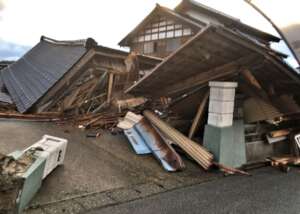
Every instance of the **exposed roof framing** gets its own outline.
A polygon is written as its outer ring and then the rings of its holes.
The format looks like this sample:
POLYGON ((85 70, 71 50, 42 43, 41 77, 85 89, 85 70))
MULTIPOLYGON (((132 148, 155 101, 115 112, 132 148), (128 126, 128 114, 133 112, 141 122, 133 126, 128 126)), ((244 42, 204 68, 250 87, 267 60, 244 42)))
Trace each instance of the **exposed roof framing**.
MULTIPOLYGON (((98 46, 94 39, 89 38, 85 40, 65 41, 59 41, 43 36, 42 35, 40 42, 35 46, 16 62, 10 65, 1 71, 1 75, 3 82, 17 107, 18 111, 23 113, 31 109, 34 105, 39 104, 44 102, 56 93, 58 89, 64 86, 61 79, 70 76, 70 72, 79 70, 89 62, 94 56, 99 55, 105 57, 110 57, 123 60, 128 56, 128 52, 113 49, 101 46, 98 46)), ((162 59, 138 55, 139 62, 148 67, 152 67, 161 61, 162 59)))
MULTIPOLYGON (((223 78, 239 72, 244 67, 250 67, 254 66, 259 74, 266 76, 271 76, 289 81, 299 85, 300 81, 299 76, 295 70, 289 66, 273 51, 268 47, 258 44, 238 33, 223 27, 211 25, 206 27, 180 48, 155 67, 150 74, 143 78, 127 90, 128 93, 139 94, 143 93, 153 96, 158 96, 173 95, 200 85, 207 85, 208 81, 223 78)), ((277 84, 275 81, 273 84, 277 84)))

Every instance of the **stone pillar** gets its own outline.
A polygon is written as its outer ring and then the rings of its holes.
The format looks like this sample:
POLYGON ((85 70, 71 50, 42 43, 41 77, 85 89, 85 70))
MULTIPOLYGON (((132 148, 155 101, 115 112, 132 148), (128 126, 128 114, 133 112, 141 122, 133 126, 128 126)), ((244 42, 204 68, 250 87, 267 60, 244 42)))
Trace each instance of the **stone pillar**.
POLYGON ((227 127, 232 126, 233 122, 234 101, 235 97, 235 88, 237 87, 237 83, 233 82, 210 82, 209 84, 210 88, 209 109, 208 123, 209 125, 222 128, 223 127, 227 127))

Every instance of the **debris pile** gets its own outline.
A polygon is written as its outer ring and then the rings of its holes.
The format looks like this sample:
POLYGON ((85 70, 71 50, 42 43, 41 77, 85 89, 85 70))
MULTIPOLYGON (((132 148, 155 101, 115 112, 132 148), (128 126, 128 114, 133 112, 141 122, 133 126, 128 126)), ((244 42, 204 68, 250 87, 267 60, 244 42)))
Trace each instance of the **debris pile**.
POLYGON ((271 42, 279 42, 280 38, 253 28, 232 17, 200 4, 192 0, 184 0, 173 10, 158 5, 144 21, 121 41, 120 45, 130 47, 130 53, 101 46, 93 39, 70 41, 59 41, 43 36, 37 45, 16 62, 1 70, 0 117, 74 124, 77 128, 97 130, 96 137, 101 129, 115 130, 117 125, 123 130, 137 154, 153 153, 167 171, 183 170, 184 165, 176 151, 181 150, 207 171, 214 165, 227 172, 240 172, 234 169, 248 163, 264 160, 268 157, 289 154, 299 156, 299 146, 295 137, 300 131, 300 96, 299 92, 300 80, 298 72, 284 61, 286 55, 270 48, 271 42), (14 104, 17 111, 12 110, 14 104))
POLYGON ((33 155, 29 153, 25 153, 22 157, 16 160, 12 157, 0 154, 0 213, 16 213, 16 205, 17 201, 16 200, 19 196, 23 186, 24 180, 22 175, 30 166, 34 161, 33 155))
POLYGON ((118 124, 118 127, 123 129, 126 135, 137 154, 146 154, 153 153, 153 154, 167 171, 178 171, 184 169, 184 164, 180 157, 172 147, 155 128, 146 118, 140 115, 137 115, 131 112, 128 112, 125 117, 123 121, 118 124))

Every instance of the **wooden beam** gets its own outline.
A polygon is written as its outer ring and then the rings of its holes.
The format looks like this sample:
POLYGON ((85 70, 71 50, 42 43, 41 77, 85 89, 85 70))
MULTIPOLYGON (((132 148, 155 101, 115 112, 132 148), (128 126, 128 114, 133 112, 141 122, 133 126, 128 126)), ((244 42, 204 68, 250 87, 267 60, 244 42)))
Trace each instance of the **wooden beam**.
POLYGON ((289 135, 291 133, 291 129, 284 129, 280 130, 272 131, 268 134, 273 138, 280 137, 289 135))
POLYGON ((172 85, 167 87, 163 90, 160 91, 160 94, 169 95, 171 95, 188 89, 193 88, 202 84, 206 84, 210 81, 226 77, 239 72, 241 67, 246 65, 252 62, 253 63, 257 59, 257 55, 252 55, 248 56, 242 57, 234 61, 218 67, 212 69, 205 72, 202 72, 178 83, 172 85))
POLYGON ((262 90, 262 87, 258 81, 255 77, 250 70, 246 69, 245 69, 241 71, 241 73, 248 82, 257 88, 261 90, 262 90))
POLYGON ((110 104, 112 96, 113 83, 114 79, 114 75, 115 74, 111 73, 109 75, 108 87, 107 98, 107 103, 110 104))
POLYGON ((190 129, 188 137, 191 139, 192 139, 199 126, 201 120, 202 120, 205 109, 205 107, 207 104, 208 99, 209 95, 209 91, 207 91, 202 99, 202 100, 197 111, 195 118, 194 117, 193 123, 190 129))

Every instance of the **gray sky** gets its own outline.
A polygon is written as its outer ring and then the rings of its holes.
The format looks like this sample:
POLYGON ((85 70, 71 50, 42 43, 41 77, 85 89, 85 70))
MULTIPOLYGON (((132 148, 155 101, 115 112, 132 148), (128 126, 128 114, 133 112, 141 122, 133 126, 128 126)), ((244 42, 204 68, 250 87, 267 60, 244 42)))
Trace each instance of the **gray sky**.
MULTIPOLYGON (((181 0, 87 0, 0 0, 0 58, 15 58, 20 56, 28 49, 39 41, 40 36, 44 35, 58 40, 81 39, 89 37, 93 38, 101 45, 119 49, 118 42, 128 33, 154 8, 156 3, 173 9, 181 0)), ((197 0, 200 2, 215 8, 240 19, 244 22, 257 28, 273 34, 277 34, 267 21, 242 0, 197 0)), ((282 51, 286 51, 286 49, 282 44, 278 46, 282 51)), ((290 63, 295 63, 291 59, 290 63)))

